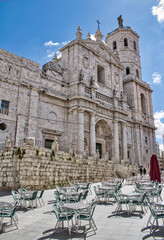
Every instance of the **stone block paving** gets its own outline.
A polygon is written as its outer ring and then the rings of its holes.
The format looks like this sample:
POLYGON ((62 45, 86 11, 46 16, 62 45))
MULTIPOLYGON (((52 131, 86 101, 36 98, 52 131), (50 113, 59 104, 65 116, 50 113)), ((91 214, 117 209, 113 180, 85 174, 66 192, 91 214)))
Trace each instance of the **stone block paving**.
MULTIPOLYGON (((133 214, 129 216, 125 213, 118 215, 112 213, 116 207, 116 203, 104 204, 97 204, 93 217, 97 227, 96 235, 92 229, 85 231, 80 229, 78 233, 73 232, 69 236, 67 228, 61 229, 57 232, 53 234, 54 227, 56 223, 56 217, 53 212, 52 205, 55 201, 54 193, 54 189, 46 190, 43 196, 45 206, 32 209, 31 208, 23 209, 19 208, 16 213, 19 219, 18 226, 18 230, 16 230, 15 226, 10 227, 6 227, 5 232, 0 234, 0 240, 66 240, 83 240, 87 239, 90 240, 130 240, 153 239, 164 239, 164 228, 157 230, 155 234, 150 234, 150 229, 145 227, 150 214, 149 210, 142 218, 137 212, 134 216, 133 214)), ((4 201, 13 202, 13 199, 11 195, 0 191, 0 201, 4 201)), ((134 190, 134 186, 130 185, 124 185, 122 191, 125 192, 130 192, 134 190)), ((88 196, 89 201, 94 198, 94 194, 88 196)), ((164 200, 164 191, 162 194, 164 200)), ((82 222, 82 225, 86 223, 87 222, 82 222)))

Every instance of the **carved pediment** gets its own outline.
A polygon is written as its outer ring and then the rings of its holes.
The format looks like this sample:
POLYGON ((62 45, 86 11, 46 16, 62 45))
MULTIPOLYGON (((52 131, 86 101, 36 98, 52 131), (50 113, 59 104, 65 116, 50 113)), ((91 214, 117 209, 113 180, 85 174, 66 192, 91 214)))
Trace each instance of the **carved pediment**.
POLYGON ((53 71, 61 75, 63 75, 63 70, 61 66, 59 64, 52 61, 49 62, 43 65, 42 70, 43 73, 46 73, 47 70, 53 71))

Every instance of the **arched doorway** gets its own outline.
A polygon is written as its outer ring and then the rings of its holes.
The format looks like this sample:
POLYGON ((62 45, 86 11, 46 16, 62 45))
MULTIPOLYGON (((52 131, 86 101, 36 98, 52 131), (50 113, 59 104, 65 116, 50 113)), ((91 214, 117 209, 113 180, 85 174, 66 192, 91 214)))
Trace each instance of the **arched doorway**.
POLYGON ((96 151, 99 150, 100 158, 102 158, 106 156, 109 158, 107 159, 112 159, 112 138, 113 140, 111 129, 108 123, 104 120, 99 120, 96 124, 96 129, 95 127, 96 133, 96 151))

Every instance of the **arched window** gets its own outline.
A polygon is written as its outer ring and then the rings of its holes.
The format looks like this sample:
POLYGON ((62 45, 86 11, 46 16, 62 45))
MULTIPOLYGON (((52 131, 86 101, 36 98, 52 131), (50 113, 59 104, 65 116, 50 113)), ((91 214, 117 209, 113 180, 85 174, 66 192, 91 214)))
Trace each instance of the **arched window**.
POLYGON ((146 114, 146 101, 145 97, 143 93, 141 93, 141 110, 143 114, 146 114))
POLYGON ((117 49, 117 44, 115 40, 113 43, 113 50, 117 49))
POLYGON ((130 73, 130 68, 128 66, 126 69, 126 75, 129 75, 130 73))
POLYGON ((136 44, 135 40, 134 43, 134 50, 137 51, 136 44))
POLYGON ((126 38, 124 38, 124 46, 127 47, 128 45, 128 39, 126 38))
POLYGON ((139 72, 137 68, 136 70, 136 75, 138 79, 139 77, 139 72))

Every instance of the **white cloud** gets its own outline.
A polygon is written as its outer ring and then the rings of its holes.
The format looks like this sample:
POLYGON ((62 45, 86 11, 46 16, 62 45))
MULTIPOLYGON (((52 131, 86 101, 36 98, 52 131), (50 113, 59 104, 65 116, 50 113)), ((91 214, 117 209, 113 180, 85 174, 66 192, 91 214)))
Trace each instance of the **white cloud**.
POLYGON ((71 42, 69 41, 66 41, 62 42, 62 44, 63 46, 68 44, 69 43, 71 42))
POLYGON ((157 6, 153 6, 152 8, 152 12, 153 16, 157 16, 157 20, 160 24, 161 23, 164 21, 164 0, 160 0, 157 6))
POLYGON ((95 35, 93 34, 92 33, 90 37, 91 39, 92 40, 96 41, 95 35))
POLYGON ((62 54, 60 53, 62 52, 57 51, 56 54, 57 54, 57 58, 60 58, 62 54))
POLYGON ((156 72, 152 74, 153 82, 154 84, 158 85, 162 82, 162 78, 160 74, 157 72, 156 72))
POLYGON ((55 54, 55 52, 51 52, 46 56, 49 58, 53 57, 55 54))
POLYGON ((61 57, 61 53, 59 51, 55 52, 53 50, 52 52, 48 52, 50 53, 46 56, 49 58, 50 58, 54 57, 55 53, 57 54, 57 58, 60 58, 61 57))
POLYGON ((57 42, 55 42, 55 43, 51 41, 47 42, 46 43, 45 41, 44 46, 52 47, 53 46, 57 46, 61 44, 57 42))
POLYGON ((162 119, 164 119, 164 110, 160 110, 162 111, 156 112, 154 113, 154 117, 155 127, 157 128, 156 133, 156 137, 160 139, 163 139, 163 137, 162 137, 164 133, 164 122, 163 124, 162 119))

